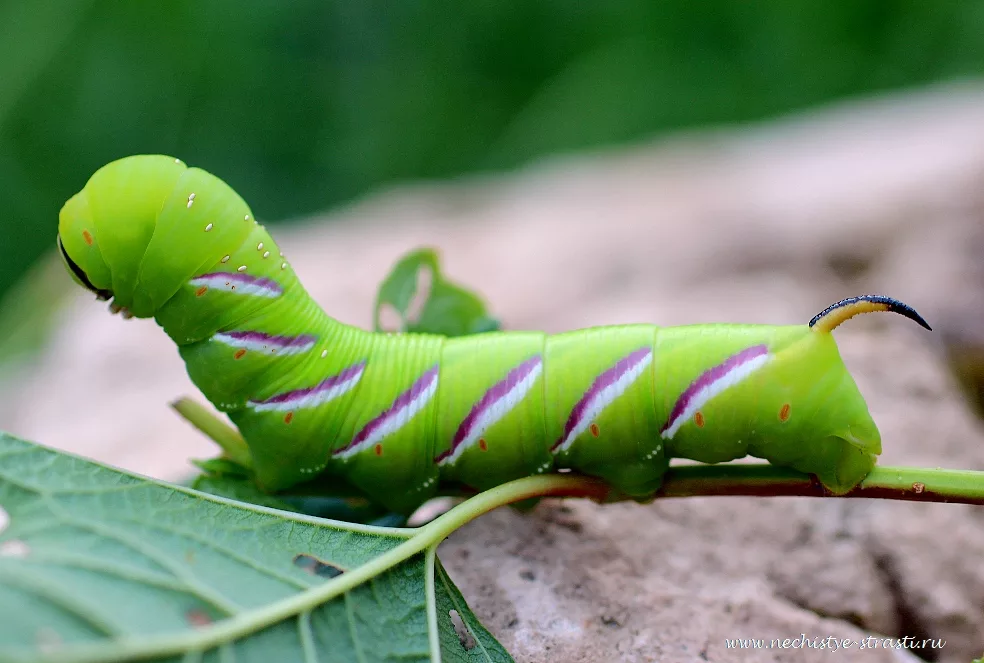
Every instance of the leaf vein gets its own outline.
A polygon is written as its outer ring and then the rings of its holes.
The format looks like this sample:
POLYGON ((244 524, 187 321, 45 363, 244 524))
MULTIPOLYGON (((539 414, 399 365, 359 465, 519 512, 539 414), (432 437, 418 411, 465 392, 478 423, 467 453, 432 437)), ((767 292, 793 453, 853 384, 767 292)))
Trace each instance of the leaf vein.
POLYGON ((311 624, 311 611, 305 610, 298 615, 297 624, 305 663, 318 663, 319 659, 315 645, 311 624))
POLYGON ((99 535, 114 539, 120 543, 133 549, 172 573, 177 578, 184 582, 189 592, 223 612, 229 615, 234 615, 242 612, 243 608, 199 581, 187 568, 175 563, 167 556, 159 553, 155 548, 148 546, 113 527, 92 521, 87 521, 76 518, 71 518, 69 514, 63 513, 58 515, 71 524, 99 535))
POLYGON ((122 634, 118 629, 103 619, 96 616, 97 606, 84 603, 65 593, 63 588, 45 578, 38 577, 22 568, 14 575, 7 572, 10 567, 0 566, 0 576, 6 584, 27 591, 76 617, 80 620, 108 637, 118 637, 122 634))
POLYGON ((353 610, 353 601, 350 590, 343 593, 343 599, 345 604, 346 616, 353 645, 353 649, 356 655, 358 663, 366 663, 366 659, 361 646, 355 623, 355 616, 353 610))

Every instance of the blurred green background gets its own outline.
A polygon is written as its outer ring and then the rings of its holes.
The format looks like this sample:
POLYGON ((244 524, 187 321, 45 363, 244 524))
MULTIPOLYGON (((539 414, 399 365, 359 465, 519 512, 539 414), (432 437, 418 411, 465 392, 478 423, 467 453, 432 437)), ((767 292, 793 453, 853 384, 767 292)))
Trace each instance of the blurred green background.
POLYGON ((661 2, 654 0, 588 3, 545 1, 395 2, 181 0, 164 3, 75 0, 32 2, 0 1, 0 247, 0 297, 54 241, 58 208, 103 163, 131 153, 164 152, 219 174, 248 200, 259 218, 270 221, 316 212, 349 200, 383 183, 514 167, 546 155, 645 139, 679 128, 756 120, 843 97, 977 74, 984 72, 984 3, 979 1, 837 2, 661 2))

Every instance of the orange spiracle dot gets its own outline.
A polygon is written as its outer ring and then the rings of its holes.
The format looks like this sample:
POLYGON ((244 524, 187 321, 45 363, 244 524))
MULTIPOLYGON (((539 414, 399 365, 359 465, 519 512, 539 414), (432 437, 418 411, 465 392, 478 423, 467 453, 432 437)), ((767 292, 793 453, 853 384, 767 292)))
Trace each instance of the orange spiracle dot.
POLYGON ((383 453, 383 448, 381 444, 376 444, 374 448, 375 454, 380 457, 383 453))
POLYGON ((241 348, 234 353, 234 359, 238 360, 242 358, 246 353, 248 351, 244 348, 241 348))
POLYGON ((693 419, 695 424, 698 428, 703 428, 705 424, 705 419, 703 414, 699 410, 694 415, 693 419))
POLYGON ((478 442, 478 445, 481 451, 487 451, 488 449, 488 445, 485 439, 481 438, 478 442))
POLYGON ((82 231, 83 238, 85 242, 88 246, 93 246, 93 238, 91 234, 87 229, 82 231))
POLYGON ((590 433, 595 437, 599 437, 600 433, 600 429, 596 423, 591 423, 589 427, 590 433))
POLYGON ((285 415, 284 419, 284 423, 289 425, 292 421, 295 414, 291 411, 285 415))
POLYGON ((207 291, 208 290, 208 286, 203 286, 196 290, 196 296, 199 297, 203 296, 207 291))
POLYGON ((791 407, 789 403, 785 403, 781 408, 778 415, 781 422, 786 422, 790 417, 790 413, 791 407))

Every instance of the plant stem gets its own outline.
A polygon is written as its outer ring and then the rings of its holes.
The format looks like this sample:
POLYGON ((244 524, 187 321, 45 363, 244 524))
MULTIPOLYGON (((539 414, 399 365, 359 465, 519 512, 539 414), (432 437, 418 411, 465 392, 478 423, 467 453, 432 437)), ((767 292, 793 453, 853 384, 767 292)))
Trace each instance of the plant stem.
MULTIPOLYGON (((868 498, 928 502, 940 502, 984 505, 984 472, 978 471, 904 467, 877 466, 860 485, 845 494, 837 495, 826 489, 814 476, 765 464, 688 465, 673 467, 665 475, 662 487, 653 495, 651 499, 703 496, 750 496, 771 497, 792 496, 815 497, 868 498)), ((612 495, 607 501, 627 500, 628 496, 612 495)))
POLYGON ((861 484, 845 494, 836 495, 827 490, 811 475, 763 464, 744 464, 746 465, 686 466, 671 469, 656 497, 719 496, 763 496, 768 497, 791 496, 872 498, 930 502, 944 502, 984 504, 984 472, 923 468, 897 467, 876 467, 861 484))
POLYGON ((528 477, 512 481, 480 493, 468 499, 419 529, 414 538, 419 536, 434 542, 440 542, 454 531, 475 518, 496 508, 534 497, 580 497, 589 498, 599 502, 610 501, 612 490, 607 484, 595 478, 571 474, 553 474, 528 477))

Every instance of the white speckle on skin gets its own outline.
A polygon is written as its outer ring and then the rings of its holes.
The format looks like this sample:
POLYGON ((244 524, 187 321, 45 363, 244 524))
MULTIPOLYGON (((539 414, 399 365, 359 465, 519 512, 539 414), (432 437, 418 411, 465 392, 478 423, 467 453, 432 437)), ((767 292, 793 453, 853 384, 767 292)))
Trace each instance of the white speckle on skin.
POLYGON ((259 242, 257 245, 257 250, 259 251, 263 249, 264 244, 263 242, 259 242))
POLYGON ((284 262, 281 264, 281 268, 282 270, 286 268, 288 263, 284 262))
POLYGON ((196 195, 195 193, 190 193, 187 199, 187 203, 186 207, 190 209, 195 199, 196 195))
POLYGON ((230 259, 231 256, 230 255, 226 255, 222 257, 220 261, 222 263, 227 263, 230 259))
POLYGON ((321 358, 326 358, 328 355, 328 350, 326 349, 324 350, 323 350, 321 354, 321 358))
POLYGON ((269 251, 265 251, 262 256, 265 259, 269 257, 270 256, 270 252, 269 251))
POLYGON ((244 218, 244 220, 248 222, 250 219, 250 215, 248 214, 246 214, 244 218))
POLYGON ((0 505, 0 533, 2 533, 8 526, 10 522, 10 518, 8 512, 0 505))
POLYGON ((247 270, 247 266, 246 265, 242 265, 237 268, 238 273, 239 272, 244 272, 247 270))
POLYGON ((205 227, 205 232, 208 232, 212 230, 214 224, 210 223, 205 227))

